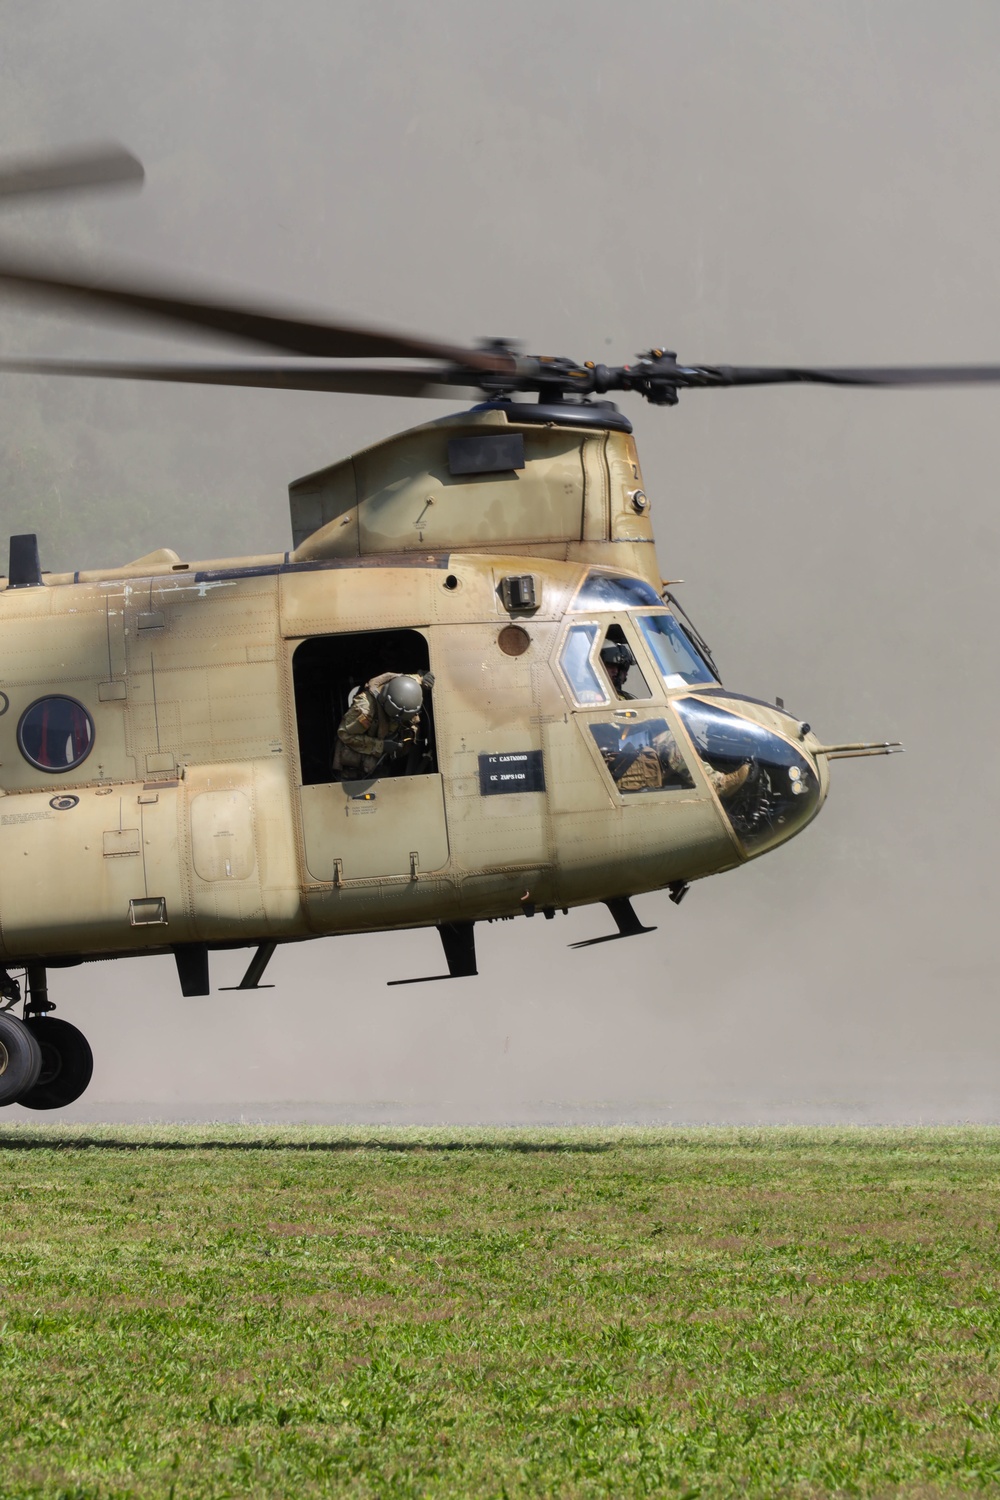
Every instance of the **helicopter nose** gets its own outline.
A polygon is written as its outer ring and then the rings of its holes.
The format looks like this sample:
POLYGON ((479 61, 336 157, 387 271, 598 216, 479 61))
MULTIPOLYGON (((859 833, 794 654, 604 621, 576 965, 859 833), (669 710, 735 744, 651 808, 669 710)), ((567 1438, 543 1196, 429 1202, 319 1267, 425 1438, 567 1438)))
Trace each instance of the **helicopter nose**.
POLYGON ((766 710, 767 724, 752 716, 747 705, 732 703, 722 707, 719 702, 690 697, 679 700, 675 705, 727 820, 749 856, 756 856, 797 834, 815 816, 825 799, 826 781, 803 739, 809 729, 786 715, 766 710), (788 723, 788 737, 771 725, 788 723))

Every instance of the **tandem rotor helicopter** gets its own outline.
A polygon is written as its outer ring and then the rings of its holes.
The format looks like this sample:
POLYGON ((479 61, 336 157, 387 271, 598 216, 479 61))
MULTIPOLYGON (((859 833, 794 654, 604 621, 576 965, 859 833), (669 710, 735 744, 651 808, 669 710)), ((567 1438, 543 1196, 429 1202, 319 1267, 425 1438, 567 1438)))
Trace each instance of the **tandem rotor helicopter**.
MULTIPOLYGON (((239 990, 258 989, 277 944, 328 935, 435 926, 449 978, 476 974, 474 925, 603 902, 617 930, 590 943, 645 933, 630 898, 661 888, 678 904, 692 882, 756 858, 799 832, 822 807, 833 758, 891 753, 890 742, 826 745, 783 708, 724 688, 709 649, 658 575, 650 508, 629 421, 606 396, 629 391, 658 406, 674 406, 682 389, 791 383, 870 387, 1000 382, 1000 367, 774 368, 686 365, 658 347, 622 367, 521 354, 503 340, 468 348, 99 275, 48 269, 0 255, 0 288, 52 305, 209 332, 306 359, 230 364, 0 360, 0 373, 57 374, 300 390, 475 399, 471 408, 401 433, 290 484, 292 549, 273 555, 197 562, 165 547, 123 566, 43 574, 35 536, 13 536, 0 597, 0 1103, 45 1110, 69 1105, 89 1084, 93 1056, 80 1030, 52 1014, 47 969, 141 954, 173 954, 183 995, 207 995, 212 950, 254 947, 239 990), (404 678, 405 717, 391 717, 382 687, 404 678)), ((122 149, 105 147, 0 171, 0 197, 142 180, 141 165, 122 149)))

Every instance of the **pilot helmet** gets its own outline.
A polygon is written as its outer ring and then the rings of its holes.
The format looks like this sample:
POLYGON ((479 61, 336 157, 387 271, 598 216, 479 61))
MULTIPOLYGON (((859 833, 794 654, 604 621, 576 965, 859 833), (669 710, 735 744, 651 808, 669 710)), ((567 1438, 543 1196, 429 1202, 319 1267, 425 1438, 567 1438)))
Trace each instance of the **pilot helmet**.
POLYGON ((419 712, 423 703, 423 694, 419 682, 412 675, 396 675, 380 691, 379 700, 388 717, 394 720, 412 716, 419 712))
POLYGON ((609 641, 601 648, 600 655, 602 663, 610 670, 628 669, 635 665, 635 658, 630 648, 626 643, 609 641))

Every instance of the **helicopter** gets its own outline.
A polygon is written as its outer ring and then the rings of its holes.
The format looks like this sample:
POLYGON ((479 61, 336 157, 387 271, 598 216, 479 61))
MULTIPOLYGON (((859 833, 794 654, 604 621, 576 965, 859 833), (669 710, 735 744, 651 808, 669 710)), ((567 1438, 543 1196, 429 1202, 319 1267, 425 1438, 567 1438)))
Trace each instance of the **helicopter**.
MULTIPOLYGON (((254 949, 237 990, 258 990, 278 945, 339 934, 434 927, 447 971, 391 984, 476 975, 475 926, 603 904, 614 927, 573 947, 646 935, 631 898, 660 889, 678 906, 693 883, 756 859, 805 829, 826 801, 834 759, 896 753, 895 741, 824 744, 804 719, 725 685, 708 646, 658 572, 652 514, 630 420, 608 396, 627 393, 672 408, 682 391, 793 383, 862 387, 998 383, 1000 366, 760 367, 685 364, 659 346, 620 366, 524 353, 498 338, 467 347, 138 279, 0 257, 0 290, 52 307, 217 335, 273 352, 266 362, 106 362, 3 358, 0 372, 472 400, 470 407, 397 434, 290 483, 291 548, 276 554, 199 561, 165 546, 122 566, 46 574, 35 535, 11 536, 0 606, 0 1104, 47 1110, 72 1104, 91 1080, 92 1052, 80 1029, 52 1014, 48 970, 144 954, 173 955, 183 996, 210 994, 210 954, 224 949, 254 949), (366 684, 397 673, 424 684, 408 753, 348 780, 335 769, 345 716, 366 684)), ((141 182, 143 168, 126 150, 88 149, 0 171, 0 197, 141 182)))

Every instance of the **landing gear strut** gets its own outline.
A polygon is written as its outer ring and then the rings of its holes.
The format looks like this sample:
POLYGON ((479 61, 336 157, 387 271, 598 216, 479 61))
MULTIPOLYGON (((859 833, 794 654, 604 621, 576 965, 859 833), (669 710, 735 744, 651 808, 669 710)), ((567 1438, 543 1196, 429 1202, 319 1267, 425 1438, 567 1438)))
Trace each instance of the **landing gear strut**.
POLYGON ((85 1036, 73 1025, 50 1014, 56 1008, 48 997, 46 969, 40 965, 30 965, 25 971, 26 991, 23 1008, 23 1020, 18 1020, 9 1012, 21 999, 21 985, 5 970, 0 970, 0 1105, 16 1103, 28 1108, 42 1110, 63 1108, 78 1099, 89 1084, 93 1069, 93 1056, 85 1036))

